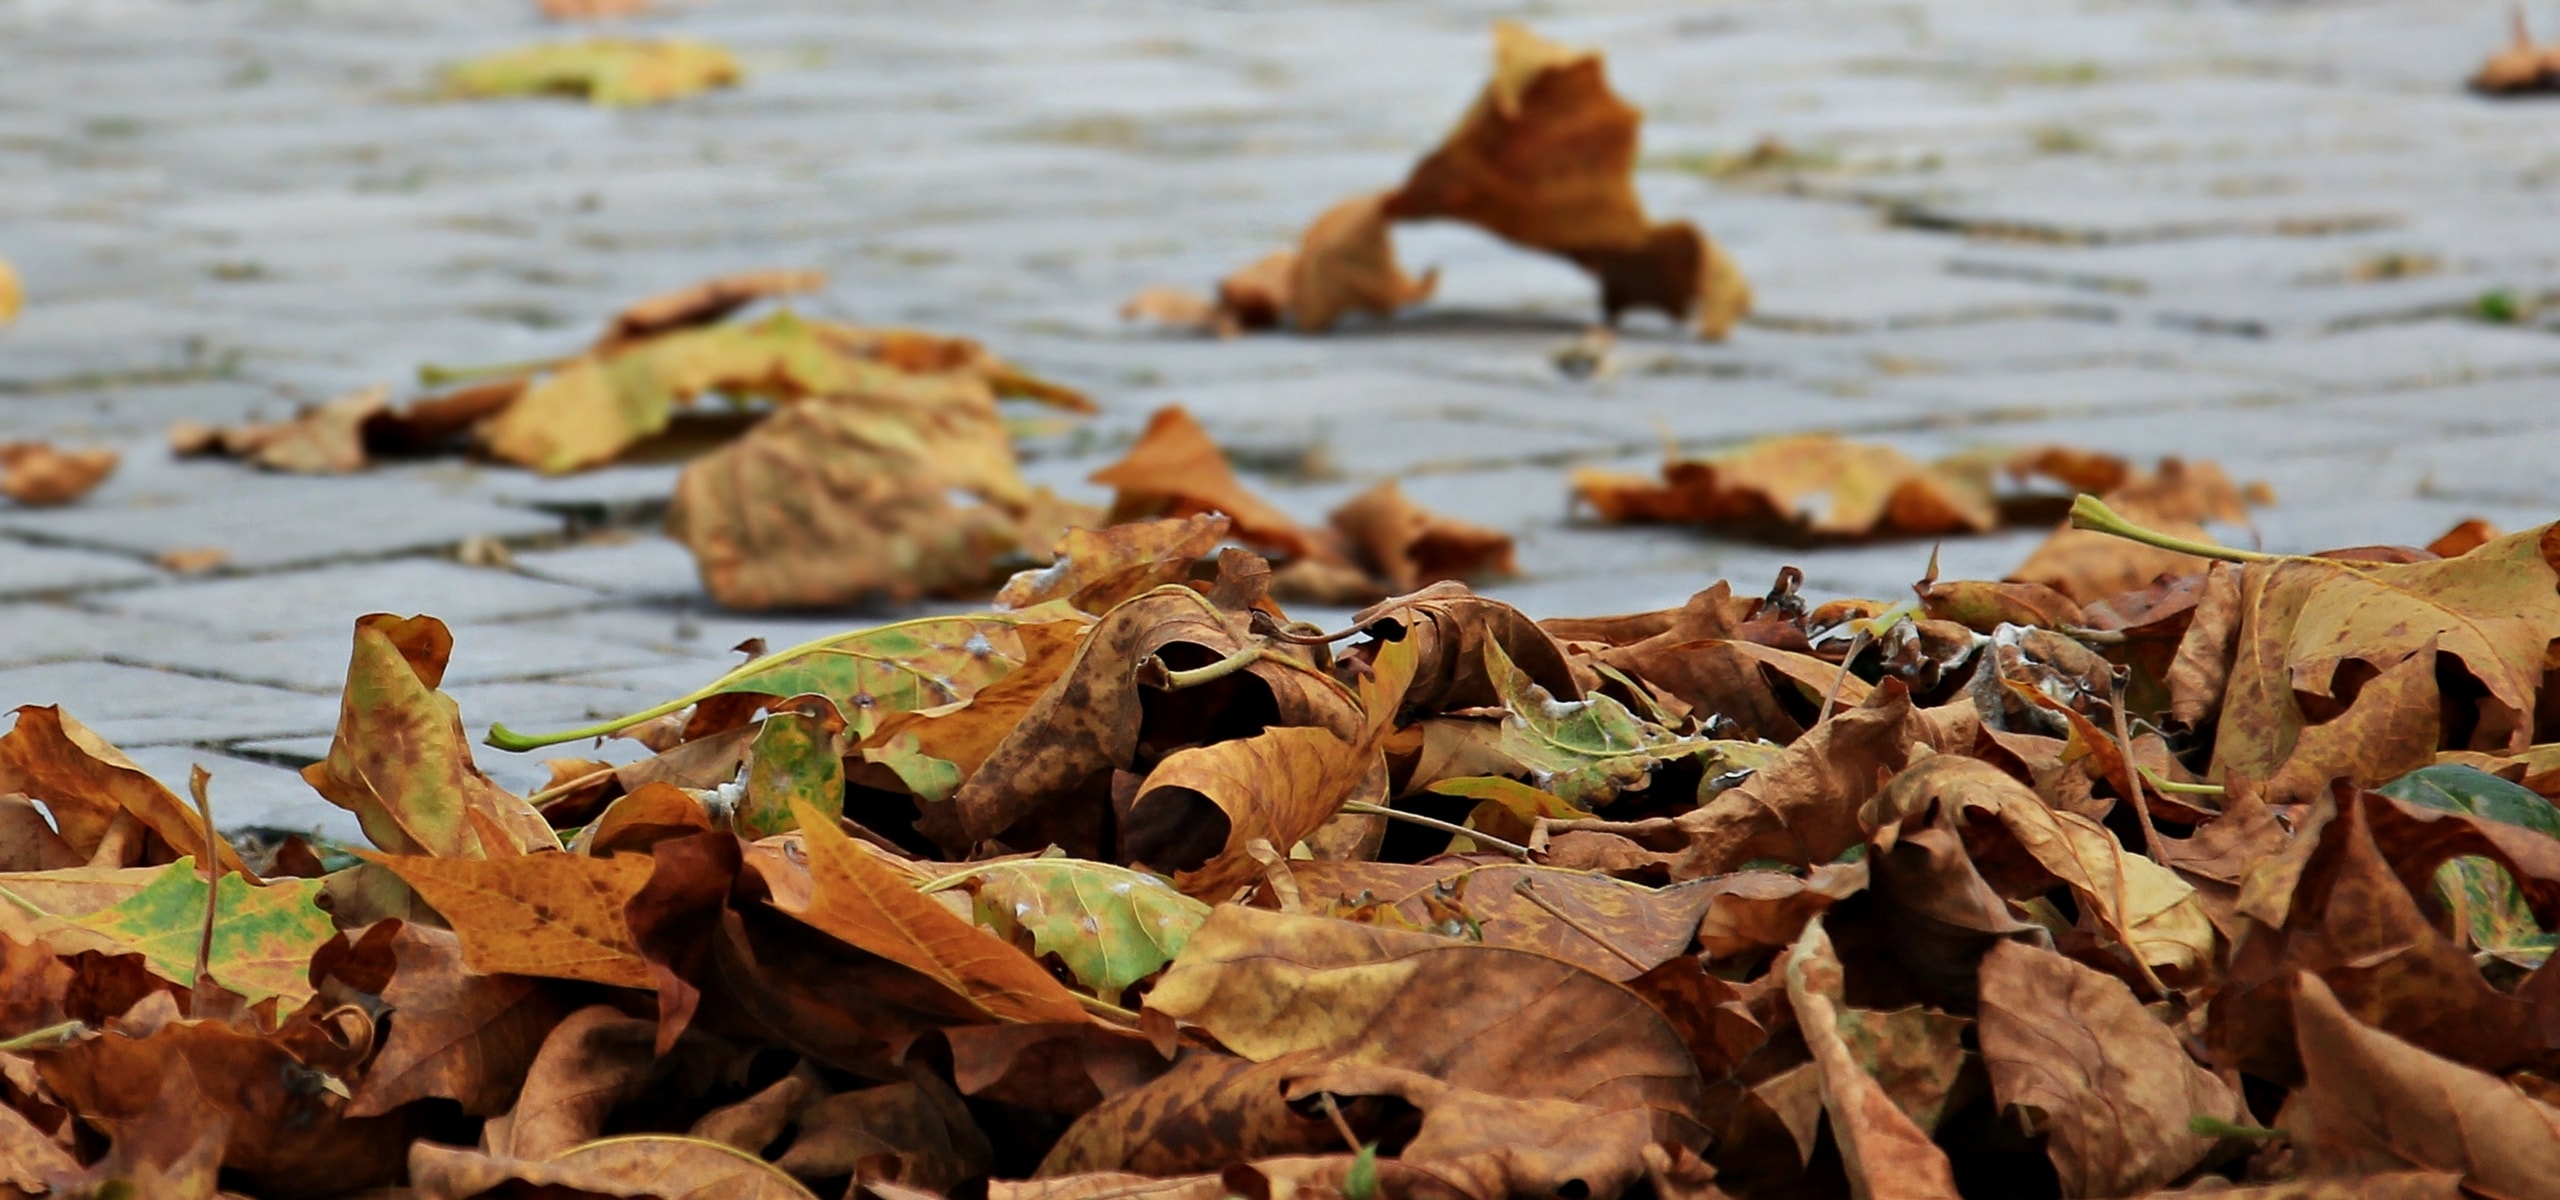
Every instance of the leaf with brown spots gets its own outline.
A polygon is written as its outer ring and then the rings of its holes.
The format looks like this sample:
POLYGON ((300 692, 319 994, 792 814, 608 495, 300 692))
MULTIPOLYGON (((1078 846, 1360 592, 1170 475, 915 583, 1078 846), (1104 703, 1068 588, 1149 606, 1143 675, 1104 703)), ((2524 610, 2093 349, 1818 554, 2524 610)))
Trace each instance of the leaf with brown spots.
POLYGON ((382 855, 366 856, 397 874, 445 919, 459 937, 464 961, 474 972, 582 980, 615 986, 647 989, 654 986, 650 970, 625 922, 624 909, 647 883, 653 866, 647 855, 622 854, 601 858, 554 852, 497 859, 452 859, 382 855))

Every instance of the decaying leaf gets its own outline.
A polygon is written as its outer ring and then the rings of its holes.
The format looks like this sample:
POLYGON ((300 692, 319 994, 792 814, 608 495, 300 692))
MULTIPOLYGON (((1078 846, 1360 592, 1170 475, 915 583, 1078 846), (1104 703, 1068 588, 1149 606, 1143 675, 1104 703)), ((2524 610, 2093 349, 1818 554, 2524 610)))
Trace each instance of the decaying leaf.
POLYGON ((682 40, 599 39, 585 42, 541 46, 501 53, 455 65, 446 72, 445 85, 455 95, 469 97, 505 97, 555 93, 582 97, 599 106, 627 106, 666 102, 709 89, 736 85, 743 74, 730 53, 712 45, 682 40))
POLYGON ((72 503, 100 485, 116 468, 121 457, 116 451, 104 448, 70 451, 60 450, 45 442, 0 442, 0 494, 27 506, 50 506, 72 503))

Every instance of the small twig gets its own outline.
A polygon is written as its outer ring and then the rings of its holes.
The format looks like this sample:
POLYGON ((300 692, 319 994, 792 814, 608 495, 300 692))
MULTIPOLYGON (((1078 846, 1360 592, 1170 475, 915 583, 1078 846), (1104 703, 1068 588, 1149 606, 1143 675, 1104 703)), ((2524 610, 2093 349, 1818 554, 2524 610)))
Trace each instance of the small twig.
POLYGON ((1363 1145, 1343 1115, 1332 1093, 1319 1091, 1318 1096, 1322 1107, 1350 1148, 1356 1153, 1362 1149, 1363 1145))
POLYGON ((1181 690, 1210 683, 1249 667, 1262 656, 1266 643, 1257 637, 1220 660, 1201 667, 1184 670, 1173 670, 1164 666, 1162 660, 1154 655, 1149 655, 1139 661, 1136 668, 1140 681, 1161 690, 1181 690))
POLYGON ((88 1029, 80 1020, 68 1020, 34 1030, 16 1037, 0 1041, 0 1053, 11 1053, 46 1047, 65 1042, 88 1029))
POLYGON ((2130 671, 2121 669, 2110 673, 2112 687, 2111 706, 2114 729, 2124 771, 2124 782, 2132 793, 2131 797, 2145 841, 2146 853, 2156 861, 2167 864, 2160 837, 2153 823, 2143 783, 2143 773, 2136 763, 2125 714, 2126 678, 2130 671))
POLYGON ((1354 625, 1329 633, 1297 633, 1283 626, 1266 612, 1256 609, 1251 611, 1249 622, 1255 632, 1271 640, 1298 645, 1326 645, 1365 633, 1370 625, 1354 625))
POLYGON ((1819 726, 1825 722, 1835 709, 1839 695, 1851 673, 1851 668, 1857 655, 1869 644, 1870 638, 1868 631, 1862 626, 1856 630, 1841 663, 1839 671, 1826 695, 1814 725, 1819 726))
POLYGON ((1379 805, 1353 801, 1341 804, 1342 811, 1384 816, 1465 837, 1527 861, 1533 856, 1527 848, 1466 826, 1379 805))
POLYGON ((2164 793, 2195 795, 2225 795, 2228 791, 2224 785, 2205 783, 2187 783, 2170 780, 2146 768, 2137 768, 2146 782, 2153 788, 2164 793))
POLYGON ((1651 966, 1629 954, 1605 936, 1588 927, 1537 892, 1533 887, 1530 879, 1523 877, 1516 882, 1513 891, 1577 933, 1596 944, 1640 973, 1652 970, 1651 966))
POLYGON ((525 803, 538 809, 544 805, 583 788, 589 784, 599 782, 615 774, 620 769, 611 765, 539 790, 526 796, 525 803))
POLYGON ((209 772, 199 764, 192 764, 189 780, 190 792, 201 814, 203 835, 203 865, 207 887, 207 896, 192 980, 192 990, 196 1013, 201 1016, 206 1010, 211 994, 220 990, 210 976, 210 955, 218 909, 218 892, 222 871, 215 840, 215 829, 209 802, 209 772))
POLYGON ((1133 1011, 1100 999, 1069 989, 1079 1003, 1089 1011, 1116 1021, 1124 1022, 1133 1027, 1140 1023, 1140 1015, 1133 1011))
POLYGON ((568 359, 537 359, 516 362, 459 366, 422 363, 417 372, 420 385, 437 386, 450 383, 491 380, 531 374, 558 366, 568 359))

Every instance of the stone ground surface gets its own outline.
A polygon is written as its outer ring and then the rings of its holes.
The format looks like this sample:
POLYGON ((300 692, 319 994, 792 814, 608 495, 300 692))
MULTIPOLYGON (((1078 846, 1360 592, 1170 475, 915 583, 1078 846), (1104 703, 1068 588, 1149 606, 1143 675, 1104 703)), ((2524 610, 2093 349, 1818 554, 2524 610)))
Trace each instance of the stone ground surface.
MULTIPOLYGON (((256 417, 440 364, 521 360, 571 349, 625 301, 724 270, 823 267, 835 282, 810 310, 962 333, 1098 396, 1104 416, 1027 446, 1029 475, 1079 494, 1157 405, 1179 400, 1252 460, 1329 466, 1252 481, 1304 520, 1390 475, 1421 502, 1514 532, 1525 577, 1492 590, 1543 616, 1666 606, 1718 576, 1755 590, 1791 561, 1824 593, 1898 594, 1921 570, 1925 543, 1792 553, 1669 530, 1598 529, 1567 510, 1567 466, 1653 464, 1665 441, 1707 452, 1780 430, 1841 430, 1928 455, 1982 442, 2066 441, 2128 454, 2209 457, 2279 493, 2250 535, 2272 550, 2425 539, 2474 514, 2512 529, 2560 509, 2560 327, 2474 320, 2480 296, 2559 294, 2560 103, 2485 102, 2457 84, 2505 34, 2502 2, 2109 3, 2074 0, 1604 0, 1588 3, 853 3, 846 0, 699 0, 632 27, 724 42, 748 63, 746 87, 658 109, 607 112, 567 102, 435 103, 441 63, 551 36, 519 0, 0 0, 0 253, 24 275, 31 306, 0 338, 0 438, 120 446, 122 471, 77 506, 0 510, 0 705, 59 702, 172 784, 205 762, 223 820, 354 831, 287 769, 325 753, 353 616, 384 609, 446 618, 460 646, 447 683, 473 729, 584 724, 699 685, 751 634, 782 646, 892 613, 724 614, 653 524, 677 468, 649 464, 554 480, 452 460, 309 480, 166 456, 168 424, 256 417), (1648 110, 1642 187, 1653 210, 1700 220, 1755 280, 1761 312, 1721 346, 1635 322, 1607 379, 1565 379, 1549 358, 1592 317, 1592 288, 1573 270, 1455 228, 1401 233, 1407 264, 1444 269, 1440 299, 1394 325, 1216 343, 1123 327, 1116 304, 1147 283, 1203 284, 1277 246, 1336 197, 1389 185, 1450 126, 1484 76, 1495 17, 1606 51, 1618 90, 1648 110), (210 545, 231 552, 226 572, 182 578, 152 565, 160 552, 210 545), (1720 175, 1713 167, 1771 135, 1795 153, 1783 169, 1720 175), (511 568, 463 566, 455 547, 487 536, 514 550, 511 568)), ((2038 539, 2035 531, 1948 543, 1949 575, 2002 574, 2038 539)), ((483 766, 518 789, 544 777, 533 757, 482 751, 483 766)))

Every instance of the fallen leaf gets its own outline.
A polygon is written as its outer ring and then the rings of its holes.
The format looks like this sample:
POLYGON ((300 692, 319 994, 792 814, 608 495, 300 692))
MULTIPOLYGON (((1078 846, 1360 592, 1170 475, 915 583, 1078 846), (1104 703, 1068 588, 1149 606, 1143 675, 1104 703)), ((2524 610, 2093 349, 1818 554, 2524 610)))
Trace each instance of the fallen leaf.
POLYGON ((976 921, 1004 938, 1028 938, 1033 955, 1056 955, 1078 982, 1110 1001, 1172 961, 1210 911, 1209 906, 1182 894, 1157 876, 1130 869, 1063 858, 1045 858, 986 864, 936 882, 969 887, 976 921))
POLYGON ((194 858, 184 857, 156 870, 143 888, 112 906, 38 924, 38 932, 57 953, 68 955, 91 949, 104 954, 137 954, 154 974, 185 986, 195 984, 199 948, 206 948, 209 972, 222 987, 256 1004, 277 997, 288 1012, 313 996, 307 970, 312 956, 335 932, 327 915, 314 902, 322 887, 316 880, 279 879, 257 886, 238 873, 224 873, 218 885, 210 941, 206 941, 206 884, 194 858))
POLYGON ((2144 1009, 2124 982, 2044 950, 2014 942, 1994 943, 1981 968, 1980 1043, 1995 1097, 2004 1106, 2025 1113, 2030 1130, 2042 1132, 2066 1196, 2106 1197, 2144 1194, 2182 1177, 2215 1148, 2215 1140, 2190 1131, 2191 1118, 2202 1116, 2228 1122, 2244 1118, 2238 1096, 2189 1057, 2173 1031, 2144 1009))
POLYGON ((800 835, 808 851, 812 890, 806 907, 782 909, 815 929, 922 974, 995 1019, 1021 1021, 1080 1021, 1084 1010, 1074 996, 1027 955, 949 911, 874 860, 877 854, 804 809, 800 816, 800 835))
POLYGON ((651 1080, 656 1023, 624 1016, 608 1005, 592 1005, 569 1014, 550 1030, 530 1063, 513 1108, 484 1127, 483 1142, 494 1155, 540 1160, 590 1141, 602 1131, 616 1106, 637 1098, 651 1080))
POLYGON ((0 260, 0 326, 15 321, 24 309, 24 292, 19 276, 6 260, 0 260))
POLYGON ((121 456, 116 451, 104 448, 63 452, 44 442, 20 441, 0 443, 0 494, 26 506, 51 506, 71 503, 93 490, 115 471, 121 456))
POLYGON ((622 854, 604 858, 547 852, 495 859, 467 859, 377 855, 366 856, 397 874, 443 917, 459 937, 465 963, 475 972, 585 980, 606 985, 648 989, 654 980, 624 920, 624 907, 647 884, 652 864, 646 855, 622 854))
POLYGON ((201 547, 166 551, 155 557, 154 563, 162 569, 181 575, 203 574, 218 569, 229 562, 232 553, 223 547, 201 547))
POLYGON ((965 408, 929 405, 877 394, 796 403, 766 419, 738 441, 697 459, 682 473, 668 518, 668 531, 693 552, 705 587, 723 605, 749 609, 839 604, 880 594, 899 599, 991 583, 997 557, 1019 547, 1021 534, 1006 510, 1027 500, 991 398, 965 408), (958 488, 995 503, 959 505, 950 496, 958 488))
POLYGON ((1226 515, 1233 536, 1249 545, 1266 548, 1292 558, 1327 557, 1305 529, 1244 487, 1223 452, 1189 413, 1178 405, 1157 409, 1137 441, 1121 460, 1092 474, 1090 480, 1116 489, 1110 517, 1114 524, 1144 518, 1187 518, 1210 513, 1226 515))
POLYGON ((456 1101, 472 1116, 493 1117, 510 1108, 543 1041, 567 1013, 558 997, 527 976, 479 973, 465 968, 460 941, 453 932, 405 922, 395 936, 396 970, 380 998, 393 1017, 380 1050, 358 1082, 347 1113, 360 1117, 390 1112, 415 1099, 439 1097, 456 1101))
POLYGON ((1456 129, 1384 201, 1389 219, 1447 218, 1467 221, 1520 245, 1561 255, 1593 274, 1602 284, 1604 309, 1612 320, 1628 308, 1655 308, 1683 320, 1698 312, 1702 332, 1717 338, 1749 307, 1749 291, 1733 268, 1691 224, 1649 222, 1632 185, 1640 114, 1610 91, 1600 56, 1547 42, 1514 23, 1497 22, 1494 75, 1456 129))
POLYGON ((1793 530, 1824 537, 1904 536, 1987 531, 1999 524, 1989 494, 1910 459, 1888 446, 1856 443, 1828 434, 1771 438, 1712 460, 1668 462, 1663 483, 1584 470, 1573 475, 1576 494, 1608 521, 1665 521, 1793 530))
POLYGON ((303 769, 303 779, 330 802, 355 814, 370 840, 389 853, 449 857, 493 857, 558 846, 557 838, 539 813, 489 780, 474 763, 456 702, 438 690, 452 651, 451 633, 434 617, 400 618, 379 612, 358 618, 337 730, 326 759, 303 769), (510 843, 490 845, 480 830, 500 830, 510 843))
MULTIPOLYGON (((648 297, 629 306, 614 317, 595 347, 601 353, 677 329, 697 327, 715 322, 761 299, 822 290, 828 281, 823 272, 778 269, 746 272, 714 277, 671 292, 648 297)), ((646 0, 601 0, 605 4, 645 5, 646 0)), ((596 3, 600 0, 565 0, 569 3, 596 3)), ((546 5, 565 1, 545 0, 546 5)))
POLYGON ((1855 1059, 1842 1036, 1839 1006, 1825 993, 1837 991, 1836 977, 1842 968, 1817 917, 1785 959, 1787 994, 1818 1070, 1822 1100, 1854 1193, 1877 1200, 1905 1199, 1951 1200, 1958 1195, 1949 1160, 1855 1059))
MULTIPOLYGON (((15 710, 16 724, 0 741, 0 794, 21 793, 41 800, 69 847, 85 859, 95 858, 119 819, 128 814, 174 853, 201 857, 205 850, 203 826, 198 814, 127 756, 58 707, 26 705, 15 710)), ((246 867, 232 847, 220 845, 213 848, 222 871, 246 873, 246 867)))
POLYGON ((625 106, 666 102, 709 89, 736 85, 743 73, 727 51, 703 43, 674 39, 654 41, 600 39, 585 42, 548 45, 501 53, 455 65, 446 71, 445 84, 453 95, 485 98, 556 93, 583 97, 600 106, 625 106))
POLYGON ((662 1134, 647 1134, 599 1139, 540 1160, 509 1158, 419 1142, 411 1147, 407 1167, 420 1200, 464 1200, 488 1194, 503 1194, 509 1184, 521 1184, 536 1193, 684 1200, 814 1200, 813 1193, 774 1166, 751 1155, 713 1141, 662 1134))
POLYGON ((997 609, 1021 610, 1054 600, 1067 600, 1080 610, 1097 615, 1151 588, 1185 580, 1193 563, 1214 551, 1231 529, 1232 520, 1221 513, 1205 512, 1186 517, 1130 521, 1098 529, 1069 528, 1053 547, 1050 566, 1015 574, 991 601, 997 609))
POLYGON ((1443 580, 1461 580, 1516 574, 1512 537, 1498 531, 1425 511, 1406 499, 1394 480, 1386 480, 1346 502, 1329 516, 1329 523, 1348 541, 1361 564, 1401 594, 1443 580))
POLYGON ((2550 1192, 2549 1164, 2560 1159, 2560 1109, 2535 1101, 2496 1077, 2447 1061, 2355 1019, 2316 975, 2299 976, 2292 1005, 2306 1078, 2299 1094, 2303 1130, 2295 1136, 2308 1165, 2325 1173, 2387 1172, 2419 1167, 2460 1174, 2467 1193, 2494 1196, 2538 1196, 2550 1192))

